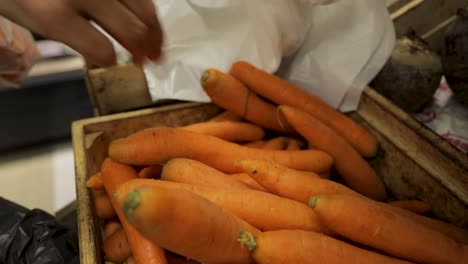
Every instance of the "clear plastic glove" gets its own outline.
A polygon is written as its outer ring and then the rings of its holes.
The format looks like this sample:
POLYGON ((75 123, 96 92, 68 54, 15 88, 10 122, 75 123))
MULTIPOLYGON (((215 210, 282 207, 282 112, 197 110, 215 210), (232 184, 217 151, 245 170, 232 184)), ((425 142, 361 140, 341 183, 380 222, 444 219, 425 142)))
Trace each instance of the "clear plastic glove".
POLYGON ((6 86, 7 87, 18 87, 27 72, 30 68, 40 57, 39 51, 36 47, 31 33, 27 30, 17 25, 2 17, 0 17, 0 87, 6 86))
POLYGON ((88 62, 101 66, 109 66, 115 64, 116 56, 111 42, 89 22, 93 21, 107 32, 132 54, 134 62, 141 63, 145 57, 156 61, 161 55, 162 32, 152 0, 39 0, 0 0, 0 14, 13 21, 47 38, 62 42, 83 55, 88 62))

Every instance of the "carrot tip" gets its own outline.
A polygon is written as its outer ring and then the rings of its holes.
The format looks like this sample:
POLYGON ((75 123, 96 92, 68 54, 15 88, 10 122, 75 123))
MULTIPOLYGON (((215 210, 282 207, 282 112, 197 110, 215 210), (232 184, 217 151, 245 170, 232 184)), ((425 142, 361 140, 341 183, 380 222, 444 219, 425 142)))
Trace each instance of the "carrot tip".
POLYGON ((210 73, 209 70, 205 70, 202 74, 200 80, 203 83, 207 81, 210 77, 210 73))
POLYGON ((130 192, 126 195, 123 204, 122 208, 127 218, 131 218, 134 212, 139 206, 141 202, 141 194, 139 190, 138 189, 130 192))
POLYGON ((240 231, 239 234, 237 241, 240 242, 240 243, 243 247, 244 245, 248 247, 249 251, 254 251, 257 245, 256 243, 256 239, 250 232, 244 231, 240 231))
POLYGON ((317 196, 313 196, 309 199, 308 204, 311 208, 315 208, 317 206, 318 198, 317 196))

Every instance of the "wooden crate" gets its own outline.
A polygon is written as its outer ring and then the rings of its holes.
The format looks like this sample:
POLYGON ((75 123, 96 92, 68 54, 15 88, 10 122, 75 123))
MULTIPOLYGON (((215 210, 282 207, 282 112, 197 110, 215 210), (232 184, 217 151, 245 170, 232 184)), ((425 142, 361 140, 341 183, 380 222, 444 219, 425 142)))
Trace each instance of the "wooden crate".
MULTIPOLYGON (((435 216, 439 218, 463 227, 468 226, 468 157, 419 123, 371 89, 366 89, 362 97, 358 110, 351 114, 352 118, 370 130, 381 142, 381 150, 377 157, 370 161, 392 195, 400 199, 420 199, 432 205, 435 216)), ((86 264, 103 262, 98 246, 101 240, 100 227, 91 206, 90 192, 85 185, 86 180, 100 169, 101 162, 106 158, 108 144, 114 139, 126 136, 141 129, 154 126, 179 126, 205 120, 219 113, 220 109, 212 104, 182 103, 177 104, 87 119, 74 122, 72 128, 73 144, 75 157, 76 175, 77 210, 81 263, 86 264)))

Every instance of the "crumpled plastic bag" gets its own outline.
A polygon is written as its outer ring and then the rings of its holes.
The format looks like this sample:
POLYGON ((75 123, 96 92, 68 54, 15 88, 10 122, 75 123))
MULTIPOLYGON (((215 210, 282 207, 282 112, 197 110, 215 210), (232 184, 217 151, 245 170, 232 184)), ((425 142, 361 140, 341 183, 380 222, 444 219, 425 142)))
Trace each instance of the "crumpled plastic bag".
POLYGON ((31 33, 24 28, 0 16, 0 87, 19 87, 20 83, 26 76, 29 70, 41 57, 40 53, 36 46, 31 33))
POLYGON ((62 263, 79 264, 79 253, 77 236, 70 230, 61 225, 54 217, 46 212, 39 209, 29 210, 21 206, 0 197, 0 263, 5 264, 53 264, 62 263))
MULTIPOLYGON (((163 46, 164 58, 157 62, 147 61, 143 67, 151 96, 153 101, 172 99, 202 102, 209 102, 210 98, 204 92, 200 84, 199 79, 204 69, 213 67, 227 72, 232 63, 238 60, 245 60, 270 73, 275 73, 320 97, 334 107, 344 111, 351 111, 357 108, 362 90, 375 76, 391 54, 395 40, 394 28, 384 1, 367 0, 357 1, 307 0, 153 0, 157 10, 165 36, 165 42, 163 46)), ((129 54, 114 41, 118 57, 120 62, 129 62, 129 54)))

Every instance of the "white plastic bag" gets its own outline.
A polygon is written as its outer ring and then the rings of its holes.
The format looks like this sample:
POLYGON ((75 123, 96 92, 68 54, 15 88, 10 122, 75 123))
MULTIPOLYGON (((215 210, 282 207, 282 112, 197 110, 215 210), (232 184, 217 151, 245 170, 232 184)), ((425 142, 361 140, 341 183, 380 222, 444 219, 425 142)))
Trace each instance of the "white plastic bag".
MULTIPOLYGON (((199 78, 204 69, 213 67, 227 72, 235 60, 245 60, 271 73, 275 72, 279 69, 278 74, 323 99, 333 106, 343 111, 347 111, 356 109, 361 91, 379 71, 390 54, 395 40, 393 25, 388 14, 384 1, 369 0, 351 1, 308 0, 154 0, 165 35, 164 51, 165 55, 164 59, 156 63, 150 62, 145 63, 144 68, 150 91, 153 100, 172 99, 206 102, 211 101, 200 86, 199 78)), ((119 57, 128 59, 128 53, 123 52, 123 48, 117 45, 119 57)))
POLYGON ((13 23, 6 19, 0 16, 0 87, 4 86, 11 87, 18 87, 20 83, 25 76, 32 65, 40 58, 40 54, 35 45, 34 40, 30 32, 22 27, 13 23))

